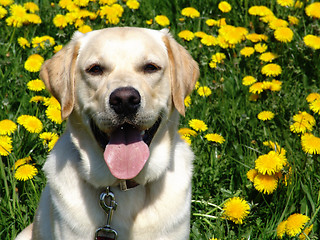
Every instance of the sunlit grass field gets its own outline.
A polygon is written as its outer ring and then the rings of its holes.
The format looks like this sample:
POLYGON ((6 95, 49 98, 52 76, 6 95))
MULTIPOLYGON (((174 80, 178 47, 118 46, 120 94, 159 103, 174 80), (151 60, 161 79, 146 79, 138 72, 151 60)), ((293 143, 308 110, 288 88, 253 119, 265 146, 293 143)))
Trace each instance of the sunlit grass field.
POLYGON ((37 80, 42 62, 50 57, 69 41, 74 31, 78 30, 84 32, 106 27, 123 26, 135 26, 156 29, 169 28, 172 34, 192 55, 199 64, 201 75, 194 91, 186 100, 187 111, 185 118, 181 118, 180 132, 183 138, 190 143, 195 153, 190 239, 320 239, 320 78, 320 3, 313 1, 275 0, 271 1, 227 0, 228 3, 211 0, 154 0, 150 1, 114 0, 68 0, 54 1, 40 0, 31 2, 20 0, 0 0, 0 210, 0 239, 12 239, 32 221, 42 189, 46 181, 41 169, 48 154, 63 131, 65 122, 61 122, 59 105, 55 101, 37 80))

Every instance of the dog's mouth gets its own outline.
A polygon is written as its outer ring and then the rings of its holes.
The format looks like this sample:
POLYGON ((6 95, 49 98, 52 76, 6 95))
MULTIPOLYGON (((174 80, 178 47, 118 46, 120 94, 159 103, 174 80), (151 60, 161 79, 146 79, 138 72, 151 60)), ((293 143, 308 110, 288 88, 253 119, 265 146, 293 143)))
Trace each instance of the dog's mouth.
POLYGON ((136 126, 126 123, 118 127, 110 134, 103 132, 91 119, 90 125, 95 138, 99 145, 104 151, 104 159, 110 170, 113 176, 119 179, 132 179, 138 175, 149 158, 149 147, 161 123, 161 117, 148 129, 142 131, 136 126))

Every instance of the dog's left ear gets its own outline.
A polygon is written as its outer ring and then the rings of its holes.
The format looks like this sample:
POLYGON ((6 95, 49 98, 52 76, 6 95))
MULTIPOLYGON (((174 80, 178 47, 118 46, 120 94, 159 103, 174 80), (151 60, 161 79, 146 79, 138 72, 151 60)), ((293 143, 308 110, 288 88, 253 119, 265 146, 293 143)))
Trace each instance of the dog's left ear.
POLYGON ((196 82, 199 77, 199 68, 197 63, 191 56, 185 48, 176 42, 170 34, 166 30, 162 30, 165 34, 163 40, 166 46, 170 63, 171 87, 173 103, 175 107, 181 115, 185 116, 185 109, 184 100, 186 96, 190 94, 194 87, 196 82))

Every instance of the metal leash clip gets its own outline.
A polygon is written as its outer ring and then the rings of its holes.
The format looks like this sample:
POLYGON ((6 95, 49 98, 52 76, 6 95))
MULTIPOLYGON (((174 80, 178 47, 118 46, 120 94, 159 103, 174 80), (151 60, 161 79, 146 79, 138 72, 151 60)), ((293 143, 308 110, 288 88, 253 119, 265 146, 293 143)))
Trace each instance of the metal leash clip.
POLYGON ((115 211, 117 207, 117 203, 116 203, 114 194, 110 191, 110 187, 107 187, 106 192, 102 192, 100 196, 100 205, 107 215, 107 224, 103 227, 98 228, 96 231, 95 236, 95 240, 116 240, 118 235, 117 231, 111 228, 110 224, 112 219, 113 211, 115 211))

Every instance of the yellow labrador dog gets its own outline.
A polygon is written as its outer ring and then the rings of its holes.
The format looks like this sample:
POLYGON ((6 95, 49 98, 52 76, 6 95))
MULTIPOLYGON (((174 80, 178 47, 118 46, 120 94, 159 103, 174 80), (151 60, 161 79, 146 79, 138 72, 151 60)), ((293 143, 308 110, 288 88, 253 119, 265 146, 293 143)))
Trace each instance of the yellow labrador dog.
POLYGON ((166 30, 161 31, 139 28, 124 27, 103 29, 84 34, 77 32, 64 48, 44 63, 40 75, 47 88, 60 103, 64 120, 68 117, 67 128, 50 154, 43 168, 47 177, 47 184, 42 195, 33 223, 18 235, 17 239, 43 239, 62 240, 83 239, 113 239, 124 240, 135 239, 139 240, 162 239, 188 239, 189 234, 192 166, 193 154, 188 145, 182 140, 177 132, 179 113, 185 115, 184 99, 192 90, 199 75, 198 65, 184 48, 176 42, 166 30))

